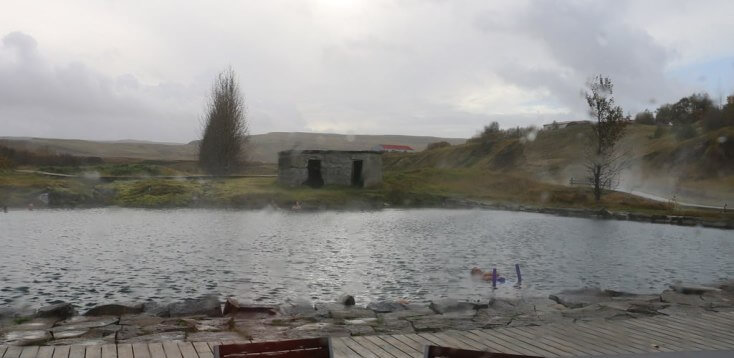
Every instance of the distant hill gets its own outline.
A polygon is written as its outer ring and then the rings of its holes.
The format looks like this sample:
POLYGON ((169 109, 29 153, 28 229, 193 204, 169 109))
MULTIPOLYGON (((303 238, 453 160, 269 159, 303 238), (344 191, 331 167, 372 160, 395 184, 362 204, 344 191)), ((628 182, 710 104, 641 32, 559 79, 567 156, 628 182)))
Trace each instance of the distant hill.
MULTIPOLYGON (((277 153, 282 150, 295 149, 365 150, 379 144, 397 144, 410 146, 419 151, 425 149, 428 144, 440 141, 446 141, 452 144, 463 144, 467 139, 423 136, 387 135, 354 135, 288 132, 276 132, 264 134, 251 135, 249 147, 249 160, 270 163, 277 163, 277 153)), ((104 158, 122 158, 152 160, 196 160, 198 140, 183 144, 128 140, 114 141, 93 141, 85 140, 19 137, 0 137, 0 145, 36 152, 61 153, 82 156, 98 156, 104 158)))

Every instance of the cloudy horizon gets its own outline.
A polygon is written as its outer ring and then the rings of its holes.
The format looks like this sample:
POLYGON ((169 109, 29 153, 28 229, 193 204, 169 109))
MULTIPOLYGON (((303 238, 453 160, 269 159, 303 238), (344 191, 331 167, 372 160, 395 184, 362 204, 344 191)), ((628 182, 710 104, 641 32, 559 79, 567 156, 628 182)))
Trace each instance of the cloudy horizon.
POLYGON ((0 5, 0 136, 50 137, 101 140, 127 139, 184 142, 197 139, 209 89, 217 73, 230 66, 237 72, 246 100, 251 134, 286 131, 356 134, 390 134, 468 137, 493 120, 505 128, 587 118, 581 93, 588 78, 599 73, 609 76, 615 84, 615 98, 631 115, 692 93, 707 92, 715 102, 734 92, 734 48, 727 44, 734 35, 734 25, 730 22, 734 1, 522 1, 509 3, 481 1, 407 1, 339 0, 236 2, 170 1, 150 2, 89 1, 6 2, 0 5))

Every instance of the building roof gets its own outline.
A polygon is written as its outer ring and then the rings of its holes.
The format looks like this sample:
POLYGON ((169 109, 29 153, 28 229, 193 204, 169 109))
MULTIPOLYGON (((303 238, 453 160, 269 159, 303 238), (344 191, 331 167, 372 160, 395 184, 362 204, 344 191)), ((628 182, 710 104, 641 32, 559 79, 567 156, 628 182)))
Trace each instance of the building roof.
POLYGON ((381 147, 386 150, 414 150, 412 147, 404 145, 398 145, 384 144, 380 144, 381 147))

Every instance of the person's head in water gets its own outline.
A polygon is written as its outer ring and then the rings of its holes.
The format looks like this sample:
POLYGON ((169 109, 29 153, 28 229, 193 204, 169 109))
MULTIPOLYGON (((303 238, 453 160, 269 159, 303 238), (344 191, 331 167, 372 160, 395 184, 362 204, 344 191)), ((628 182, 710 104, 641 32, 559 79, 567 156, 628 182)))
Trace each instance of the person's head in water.
POLYGON ((481 269, 477 267, 473 267, 470 272, 471 276, 475 277, 477 276, 481 276, 483 273, 481 269))

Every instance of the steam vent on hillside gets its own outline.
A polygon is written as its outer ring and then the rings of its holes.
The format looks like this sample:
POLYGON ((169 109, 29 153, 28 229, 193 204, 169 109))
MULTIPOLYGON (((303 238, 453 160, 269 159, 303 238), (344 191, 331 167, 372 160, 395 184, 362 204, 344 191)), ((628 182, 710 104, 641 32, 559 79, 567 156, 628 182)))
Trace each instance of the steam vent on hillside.
POLYGON ((339 185, 361 187, 370 187, 382 183, 382 162, 381 153, 373 151, 348 151, 326 150, 290 150, 279 152, 278 167, 278 183, 292 187, 306 185, 317 188, 326 185, 339 185))

